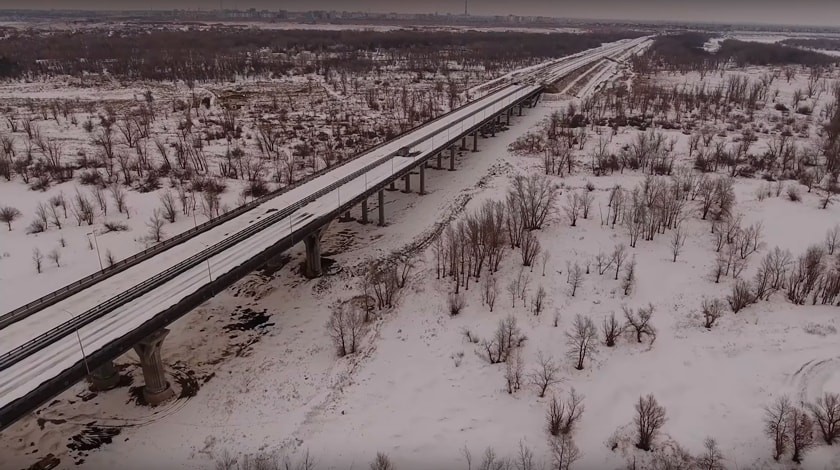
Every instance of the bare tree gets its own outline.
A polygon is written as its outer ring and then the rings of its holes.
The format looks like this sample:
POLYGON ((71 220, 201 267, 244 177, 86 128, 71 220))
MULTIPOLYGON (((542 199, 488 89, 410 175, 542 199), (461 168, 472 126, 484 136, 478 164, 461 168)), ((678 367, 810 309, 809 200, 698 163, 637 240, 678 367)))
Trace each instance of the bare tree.
POLYGON ((636 260, 634 255, 631 259, 631 261, 626 265, 624 275, 622 279, 621 286, 624 292, 624 296, 629 295, 635 285, 635 276, 636 260))
POLYGON ((450 293, 447 304, 449 313, 452 316, 458 315, 466 305, 466 299, 463 293, 450 293))
POLYGON ((112 197, 119 212, 121 213, 125 212, 126 207, 125 204, 126 193, 120 185, 115 183, 109 187, 112 197))
POLYGON ((617 320, 614 312, 611 312, 609 317, 604 317, 602 327, 604 335, 604 342, 607 347, 615 347, 616 341, 624 330, 617 320))
POLYGON ((788 426, 793 450, 792 460, 797 463, 801 463, 803 455, 814 445, 813 426, 813 421, 807 412, 803 409, 799 407, 792 407, 788 415, 789 422, 788 426))
MULTIPOLYGON (((833 255, 838 246, 840 246, 840 225, 836 225, 831 229, 828 232, 825 240, 827 252, 829 255, 833 255)), ((0 211, 0 215, 2 215, 2 211, 0 211)))
POLYGON ((12 229, 11 223, 22 215, 20 211, 16 208, 9 206, 0 207, 0 222, 8 224, 7 225, 10 232, 12 229))
POLYGON ((631 329, 634 331, 638 343, 642 343, 642 335, 647 334, 651 339, 651 345, 656 338, 656 329, 649 323, 655 308, 650 304, 646 307, 641 307, 635 312, 631 309, 627 307, 623 307, 623 310, 626 321, 626 328, 631 329))
POLYGON ((522 236, 520 250, 523 266, 530 267, 533 272, 533 263, 541 249, 538 237, 531 231, 525 231, 522 236))
POLYGON ((666 421, 665 410, 656 400, 651 393, 645 397, 640 397, 638 402, 635 406, 637 415, 634 420, 637 428, 638 436, 636 447, 646 451, 650 451, 652 443, 659 431, 666 421))
POLYGON ((497 284, 496 277, 489 275, 487 275, 482 283, 482 302, 489 307, 490 312, 493 312, 494 305, 499 291, 497 284))
POLYGON ((681 226, 677 226, 672 233, 671 243, 670 241, 671 252, 673 256, 673 262, 675 263, 679 254, 680 254, 685 243, 686 238, 687 234, 683 230, 681 226))
POLYGON ((148 238, 153 241, 157 243, 161 242, 164 235, 163 228, 164 223, 164 219, 162 218, 159 210, 155 209, 146 224, 149 230, 148 234, 148 238))
POLYGON ((707 437, 704 442, 704 452, 696 460, 697 467, 701 470, 726 470, 723 461, 725 460, 718 447, 716 440, 710 437, 707 437))
POLYGON ((160 197, 161 202, 164 216, 170 223, 174 223, 176 221, 177 213, 175 201, 173 194, 169 191, 165 191, 160 197))
POLYGON ((539 398, 544 397, 546 392, 549 387, 560 382, 559 373, 560 369, 551 356, 545 356, 542 351, 538 351, 537 356, 537 365, 529 375, 531 383, 539 389, 539 398))
POLYGON ((711 330, 717 319, 723 315, 724 302, 719 299, 703 299, 702 304, 702 312, 704 320, 704 327, 711 330))
POLYGON ((834 441, 840 437, 840 394, 834 393, 827 392, 822 396, 817 398, 815 403, 807 405, 808 410, 811 412, 821 432, 824 441, 829 445, 833 445, 834 441))
POLYGON ((560 470, 570 470, 573 463, 581 458, 581 453, 574 443, 571 434, 564 434, 559 436, 551 436, 549 439, 549 445, 551 449, 553 464, 553 468, 560 470))
POLYGON ((508 393, 512 394, 520 390, 524 368, 524 361, 521 353, 514 347, 508 355, 506 362, 505 379, 507 387, 508 393))
POLYGON ((552 396, 547 414, 547 427, 548 433, 552 436, 571 434, 574 430, 578 422, 581 418, 585 408, 583 404, 583 396, 579 394, 572 388, 566 401, 559 399, 555 396, 552 396))
POLYGON ((573 298, 577 290, 583 283, 583 271, 580 265, 576 261, 573 267, 569 270, 567 283, 570 285, 570 294, 573 298))
POLYGON ((532 310, 534 315, 538 316, 543 311, 545 302, 546 293, 545 289, 541 286, 539 286, 535 295, 532 301, 532 310))
POLYGON ((349 302, 347 303, 336 303, 331 306, 332 313, 327 323, 328 332, 336 347, 338 356, 343 357, 349 354, 354 354, 357 350, 358 346, 364 327, 364 322, 362 316, 355 307, 355 304, 349 302))
POLYGON ((568 348, 568 356, 575 361, 575 368, 578 370, 583 370, 585 357, 596 351, 597 329, 591 319, 580 314, 577 314, 571 331, 566 333, 568 348))
POLYGON ((627 256, 626 245, 620 244, 615 246, 612 256, 613 263, 615 267, 615 280, 618 280, 620 270, 627 256))
POLYGON ((576 192, 570 192, 567 196, 567 203, 564 209, 569 220, 571 226, 575 228, 576 223, 581 211, 582 205, 582 199, 580 195, 576 192))
POLYGON ((36 249, 33 249, 32 257, 36 270, 37 274, 42 272, 42 266, 43 256, 41 252, 38 248, 34 248, 36 249))
POLYGON ((55 267, 60 267, 60 261, 61 255, 58 249, 52 249, 48 255, 48 258, 57 266, 55 267))
POLYGON ((778 461, 784 453, 786 449, 790 438, 789 433, 789 415, 792 408, 788 396, 781 396, 769 407, 765 408, 765 433, 770 437, 773 442, 774 448, 773 458, 778 461))

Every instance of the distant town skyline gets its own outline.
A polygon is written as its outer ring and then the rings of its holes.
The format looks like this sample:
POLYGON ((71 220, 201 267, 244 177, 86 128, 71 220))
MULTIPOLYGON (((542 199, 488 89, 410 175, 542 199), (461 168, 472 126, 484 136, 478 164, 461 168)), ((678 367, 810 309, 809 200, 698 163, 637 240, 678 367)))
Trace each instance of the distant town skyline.
MULTIPOLYGON (((469 13, 477 15, 511 15, 644 21, 680 21, 734 23, 765 23, 799 25, 840 26, 840 0, 585 0, 469 0, 469 13)), ((215 10, 221 6, 228 9, 246 9, 251 8, 294 11, 327 10, 377 12, 464 14, 464 0, 425 0, 421 2, 400 2, 389 0, 131 0, 0 0, 0 9, 79 9, 102 10, 154 10, 187 9, 215 10)))

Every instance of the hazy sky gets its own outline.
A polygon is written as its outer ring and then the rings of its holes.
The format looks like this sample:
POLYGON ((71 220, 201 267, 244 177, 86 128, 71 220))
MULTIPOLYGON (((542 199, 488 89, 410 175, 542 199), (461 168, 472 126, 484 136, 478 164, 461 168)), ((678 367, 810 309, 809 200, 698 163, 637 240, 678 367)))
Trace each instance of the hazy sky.
MULTIPOLYGON (((639 20, 672 20, 771 23, 840 26, 840 0, 469 0, 471 14, 498 14, 539 15, 578 18, 605 18, 639 20)), ((224 8, 246 8, 300 10, 320 9, 358 11, 463 13, 464 0, 222 0, 224 8)), ((219 7, 219 0, 0 0, 0 8, 129 9, 215 9, 219 7)))

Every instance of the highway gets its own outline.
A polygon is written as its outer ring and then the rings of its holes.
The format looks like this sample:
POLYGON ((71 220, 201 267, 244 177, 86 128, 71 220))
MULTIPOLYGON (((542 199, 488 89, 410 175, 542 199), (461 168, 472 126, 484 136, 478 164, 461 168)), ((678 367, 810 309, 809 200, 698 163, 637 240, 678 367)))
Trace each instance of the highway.
POLYGON ((212 294, 206 289, 222 288, 244 275, 268 254, 292 246, 351 206, 368 197, 513 106, 538 96, 544 86, 583 66, 608 57, 620 56, 645 44, 647 37, 613 43, 523 71, 497 83, 494 91, 323 174, 267 200, 244 212, 207 229, 175 245, 127 267, 57 301, 35 309, 0 329, 0 429, 71 385, 84 371, 129 349, 137 333, 152 326, 159 327, 177 318, 212 294))

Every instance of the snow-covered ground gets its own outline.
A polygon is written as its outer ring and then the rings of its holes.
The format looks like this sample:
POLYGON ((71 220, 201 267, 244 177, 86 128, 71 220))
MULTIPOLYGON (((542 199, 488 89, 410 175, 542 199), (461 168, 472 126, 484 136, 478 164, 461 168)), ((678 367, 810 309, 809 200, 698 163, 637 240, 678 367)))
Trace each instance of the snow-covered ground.
MULTIPOLYGON (((504 198, 512 174, 539 171, 540 159, 512 156, 507 145, 568 103, 568 97, 549 98, 513 122, 510 130, 480 142, 481 152, 460 154, 456 172, 426 170, 428 195, 390 193, 387 227, 362 226, 356 222, 333 223, 325 237, 325 256, 334 259, 341 272, 315 281, 304 281, 295 273, 302 254, 298 247, 276 272, 254 274, 173 325, 162 354, 182 398, 154 410, 134 405, 131 386, 90 397, 82 383, 57 398, 55 403, 3 432, 0 454, 13 468, 26 467, 50 452, 62 458, 61 469, 79 461, 83 468, 207 468, 226 451, 234 455, 276 453, 298 458, 308 451, 320 469, 366 468, 377 452, 386 452, 398 468, 468 468, 463 449, 470 449, 474 466, 488 446, 501 456, 514 456, 522 443, 534 451, 537 461, 551 465, 544 423, 550 395, 564 396, 572 388, 584 396, 585 410, 574 439, 583 456, 572 468, 591 469, 623 468, 635 459, 644 468, 651 456, 631 445, 634 406, 640 395, 653 394, 666 410, 668 419, 656 445, 676 442, 697 455, 706 436, 715 436, 725 457, 725 468, 792 468, 788 454, 778 464, 771 459, 771 442, 763 435, 763 407, 784 393, 796 403, 810 401, 824 392, 840 392, 837 307, 791 305, 781 293, 735 314, 727 312, 711 330, 703 329, 699 311, 703 297, 724 298, 735 281, 727 277, 717 284, 709 277, 716 259, 709 225, 692 204, 685 225, 689 237, 676 263, 672 261, 667 235, 628 249, 637 261, 636 286, 628 297, 610 275, 588 274, 573 298, 567 283, 567 262, 583 263, 629 239, 625 230, 600 224, 610 189, 616 184, 632 189, 643 177, 633 172, 596 177, 586 170, 556 181, 567 193, 593 183, 595 200, 591 216, 571 227, 563 213, 564 193, 548 225, 537 233, 543 248, 551 254, 544 275, 540 266, 529 273, 531 294, 541 285, 548 292, 546 310, 537 317, 519 299, 513 307, 503 288, 520 270, 519 252, 508 252, 497 275, 502 289, 492 314, 482 303, 477 283, 465 292, 467 307, 451 318, 446 303, 452 282, 435 278, 434 250, 425 247, 395 308, 384 312, 367 329, 360 352, 338 360, 325 328, 331 304, 360 294, 355 270, 365 258, 378 258, 427 238, 439 222, 478 208, 484 200, 504 198), (465 340, 464 328, 481 338, 490 338, 499 320, 513 314, 527 339, 522 349, 526 372, 534 368, 538 351, 560 362, 562 380, 541 399, 532 385, 510 395, 504 385, 504 364, 488 365, 478 346, 465 340), (623 336, 615 348, 600 347, 580 372, 567 357, 566 335, 577 313, 590 316, 599 327, 603 316, 652 303, 657 340, 641 344, 623 336), (99 450, 68 450, 67 443, 102 441, 100 427, 113 434, 99 450), (244 308, 269 315, 254 331, 241 326, 244 308)), ((763 180, 737 179, 735 209, 747 223, 762 221, 764 246, 752 258, 743 278, 751 278, 762 255, 777 246, 798 255, 840 221, 840 205, 818 209, 818 194, 803 192, 800 203, 782 197, 756 198, 763 180)), ((840 455, 835 448, 819 445, 806 454, 802 469, 840 469, 840 455)), ((122 373, 138 383, 142 380, 133 353, 121 358, 122 373)), ((679 164, 691 165, 685 154, 687 137, 675 131, 679 164)), ((784 103, 803 78, 799 73, 791 86, 777 78, 784 103)), ((621 130, 611 144, 616 148, 632 139, 636 131, 621 130)), ((677 84, 697 79, 684 75, 670 79, 677 84)))

